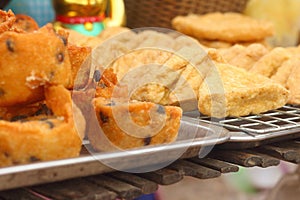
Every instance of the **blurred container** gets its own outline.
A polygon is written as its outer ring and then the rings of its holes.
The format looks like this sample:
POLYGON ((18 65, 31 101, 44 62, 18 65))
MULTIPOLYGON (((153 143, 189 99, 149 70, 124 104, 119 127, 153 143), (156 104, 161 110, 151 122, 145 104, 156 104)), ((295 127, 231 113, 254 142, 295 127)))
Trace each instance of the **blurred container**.
POLYGON ((243 12, 246 6, 248 0, 189 0, 124 0, 127 21, 127 25, 129 28, 150 27, 158 27, 171 28, 171 20, 175 17, 179 15, 186 15, 190 13, 200 14, 204 14, 210 12, 218 11, 223 12, 243 12))
POLYGON ((56 15, 56 20, 55 24, 57 28, 60 26, 65 28, 72 29, 86 35, 95 36, 99 34, 106 26, 120 26, 124 24, 124 20, 125 15, 124 6, 123 0, 52 0, 56 15))

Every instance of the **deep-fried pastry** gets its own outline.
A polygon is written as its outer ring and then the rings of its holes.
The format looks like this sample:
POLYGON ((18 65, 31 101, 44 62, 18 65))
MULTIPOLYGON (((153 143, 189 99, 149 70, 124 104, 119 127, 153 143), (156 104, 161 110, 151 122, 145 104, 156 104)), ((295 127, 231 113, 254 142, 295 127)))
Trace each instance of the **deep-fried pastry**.
POLYGON ((197 53, 194 55, 186 55, 185 59, 180 56, 182 51, 188 52, 191 49, 182 49, 174 53, 158 49, 138 49, 119 58, 112 63, 111 67, 117 75, 120 83, 128 86, 129 97, 134 100, 154 102, 163 105, 181 105, 184 110, 197 109, 197 104, 194 108, 192 105, 188 106, 188 101, 192 101, 197 99, 198 91, 204 77, 212 64, 207 61, 208 57, 203 50, 203 54, 197 53), (186 102, 187 107, 183 108, 183 102, 186 102), (188 56, 195 60, 190 62, 188 56))
POLYGON ((178 133, 182 112, 181 108, 173 106, 163 106, 148 102, 116 102, 101 98, 95 98, 93 103, 98 121, 101 128, 93 129, 88 132, 88 137, 93 147, 97 150, 104 151, 102 150, 122 149, 126 149, 151 145, 167 143, 170 143, 176 140, 178 133))
POLYGON ((293 58, 289 59, 282 63, 282 64, 277 70, 275 74, 270 77, 271 79, 285 87, 286 87, 287 82, 290 75, 293 69, 297 63, 296 61, 299 59, 295 58, 291 57, 293 58))
POLYGON ((292 71, 291 69, 290 74, 286 82, 286 88, 290 91, 290 95, 288 103, 300 105, 300 87, 299 89, 300 81, 300 58, 298 57, 294 57, 290 60, 292 67, 293 65, 292 71))
MULTIPOLYGON (((37 111, 32 114, 32 108, 27 108, 28 114, 24 113, 25 110, 18 112, 23 114, 12 116, 17 113, 16 110, 11 115, 10 121, 0 120, 0 166, 6 166, 16 164, 23 164, 41 160, 42 161, 67 158, 78 156, 81 148, 83 134, 85 126, 85 122, 79 111, 73 109, 70 92, 61 85, 59 86, 53 86, 45 88, 45 104, 42 104, 42 107, 37 106, 37 111), (76 120, 77 127, 75 125, 75 120, 76 120)), ((8 109, 6 113, 7 115, 10 111, 8 109)))
POLYGON ((286 49, 282 47, 277 47, 273 49, 268 53, 259 59, 249 70, 250 72, 259 74, 263 75, 267 77, 271 77, 274 75, 284 62, 291 58, 292 54, 286 49))
POLYGON ((15 15, 16 19, 13 25, 13 28, 20 29, 20 30, 24 30, 26 32, 31 32, 35 31, 39 29, 39 27, 36 21, 31 17, 27 15, 23 14, 17 14, 15 15))
POLYGON ((10 30, 15 22, 16 18, 14 14, 11 10, 6 11, 0 10, 0 34, 9 30, 10 30))
POLYGON ((68 37, 69 42, 78 46, 87 47, 88 47, 94 48, 100 45, 103 41, 101 38, 92 36, 88 36, 80 33, 76 31, 70 29, 66 30, 69 32, 69 39, 68 37))
POLYGON ((118 27, 107 27, 96 37, 98 37, 102 40, 104 41, 105 40, 110 38, 123 32, 127 32, 131 30, 130 29, 125 27, 120 27, 116 26, 118 27))
POLYGON ((19 33, 8 31, 0 34, 0 53, 3 59, 0 59, 0 81, 0 106, 8 106, 31 103, 42 100, 44 98, 43 87, 48 84, 55 85, 63 85, 68 88, 72 82, 71 67, 66 46, 62 38, 54 32, 52 25, 48 24, 37 31, 28 33, 19 33))
POLYGON ((218 50, 218 51, 224 59, 225 60, 230 64, 248 70, 252 68, 252 67, 258 60, 269 52, 267 48, 264 46, 258 43, 254 43, 246 47, 241 45, 235 45, 229 48, 223 49, 218 50))
POLYGON ((206 39, 207 40, 216 40, 228 42, 232 43, 254 41, 259 41, 264 39, 269 36, 272 36, 274 31, 273 28, 273 24, 265 21, 260 21, 238 13, 223 13, 215 12, 202 15, 191 14, 187 16, 179 16, 175 17, 172 21, 172 26, 178 31, 183 33, 194 37, 200 40, 206 39))
POLYGON ((72 80, 74 81, 70 86, 72 89, 75 85, 78 89, 84 87, 87 83, 89 77, 90 67, 90 58, 92 50, 91 47, 85 47, 79 46, 69 43, 68 44, 67 48, 70 60, 72 73, 72 80))
POLYGON ((289 93, 284 87, 263 76, 250 73, 243 69, 227 64, 216 63, 217 70, 212 70, 199 89, 199 96, 198 109, 203 114, 219 118, 230 116, 242 116, 261 113, 284 106, 287 102, 289 93))

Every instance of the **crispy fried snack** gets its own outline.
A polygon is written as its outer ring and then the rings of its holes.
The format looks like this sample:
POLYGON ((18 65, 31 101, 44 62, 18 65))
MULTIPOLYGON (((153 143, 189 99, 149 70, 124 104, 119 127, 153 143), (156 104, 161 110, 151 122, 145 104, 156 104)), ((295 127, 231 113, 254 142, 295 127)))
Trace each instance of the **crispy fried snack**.
MULTIPOLYGON (((94 74, 94 79, 96 83, 97 81, 95 97, 102 97, 108 99, 112 97, 114 92, 114 90, 118 82, 116 74, 114 73, 112 68, 108 68, 103 71, 102 75, 100 75, 100 71, 96 71, 94 74)), ((117 96, 121 98, 122 96, 118 95, 117 96)))
POLYGON ((117 77, 111 68, 103 70, 102 75, 99 70, 94 72, 93 80, 90 80, 89 85, 84 90, 75 92, 75 101, 83 112, 87 122, 88 122, 87 131, 87 136, 91 144, 95 150, 104 151, 133 148, 142 146, 174 142, 176 139, 178 133, 182 112, 181 108, 173 106, 163 106, 149 102, 127 101, 126 95, 128 95, 126 87, 122 88, 118 83, 117 77), (157 130, 153 131, 155 126, 161 122, 165 122, 157 130), (123 130, 124 126, 129 127, 129 129, 123 130), (94 86, 96 89, 95 94, 93 94, 94 86), (114 91, 116 87, 118 87, 117 91, 114 91), (93 113, 97 116, 95 118, 93 113), (123 125, 119 126, 121 122, 123 125), (144 130, 141 132, 138 130, 144 130))
POLYGON ((252 67, 258 60, 269 52, 267 48, 264 46, 258 43, 254 43, 246 47, 241 45, 235 45, 229 48, 225 49, 219 49, 218 51, 223 58, 230 64, 248 70, 252 68, 252 67))
POLYGON ((282 47, 276 47, 262 57, 249 69, 250 72, 259 74, 263 75, 267 77, 271 77, 274 75, 284 62, 291 58, 292 54, 286 49, 282 47))
POLYGON ((128 86, 128 91, 132 100, 145 101, 151 102, 163 105, 177 105, 181 104, 183 110, 191 110, 197 108, 196 102, 189 105, 189 102, 193 102, 194 98, 196 100, 198 94, 198 90, 206 73, 206 71, 210 69, 210 65, 208 61, 208 56, 198 52, 193 55, 186 55, 186 59, 182 58, 180 51, 183 51, 183 55, 189 51, 183 48, 175 53, 158 49, 141 49, 143 48, 131 52, 119 58, 113 62, 111 66, 116 74, 120 83, 128 86), (187 56, 192 57, 197 65, 196 67, 190 63, 187 56), (183 102, 187 106, 183 107, 183 102), (203 68, 199 66, 203 64, 203 68))
POLYGON ((238 13, 223 13, 215 12, 203 15, 199 15, 191 14, 187 16, 178 16, 173 19, 172 22, 173 27, 180 32, 194 37, 200 40, 206 39, 207 40, 216 40, 233 43, 242 42, 255 41, 259 41, 264 39, 269 36, 272 36, 274 31, 271 23, 264 21, 260 21, 238 13))
POLYGON ((292 71, 296 64, 297 66, 298 59, 297 57, 293 57, 283 62, 281 66, 277 69, 276 73, 270 77, 271 79, 280 84, 284 86, 285 87, 287 86, 287 82, 292 71))
POLYGON ((216 63, 217 71, 213 71, 216 73, 211 73, 206 77, 205 81, 201 86, 199 90, 199 97, 198 108, 201 113, 207 115, 214 117, 221 118, 229 116, 243 116, 251 114, 256 114, 264 112, 284 106, 288 100, 289 92, 284 87, 263 76, 250 73, 243 69, 227 64, 216 63), (222 84, 217 84, 221 78, 222 84))
POLYGON ((300 87, 299 89, 300 81, 300 57, 293 57, 293 58, 289 60, 291 67, 292 65, 292 70, 290 70, 290 74, 286 82, 286 88, 290 91, 290 95, 288 103, 300 105, 300 87))
POLYGON ((91 51, 92 51, 91 47, 83 47, 75 45, 68 43, 67 47, 70 59, 72 72, 72 80, 74 81, 70 86, 70 88, 73 88, 75 84, 77 88, 78 87, 82 87, 86 85, 88 81, 90 69, 90 60, 89 56, 91 55, 91 51))
POLYGON ((6 11, 0 10, 0 34, 11 29, 16 20, 16 18, 14 14, 11 10, 6 11))
POLYGON ((182 112, 181 108, 173 106, 163 106, 149 102, 114 102, 101 98, 95 98, 93 102, 99 124, 104 134, 94 131, 99 129, 93 129, 88 132, 88 137, 93 147, 97 150, 126 149, 151 145, 167 143, 170 143, 176 140, 178 133, 182 112))
POLYGON ((76 31, 69 29, 65 31, 68 31, 69 33, 69 39, 68 37, 69 42, 78 46, 85 47, 89 47, 94 48, 100 45, 103 41, 101 38, 92 36, 87 36, 80 33, 76 31))
POLYGON ((0 106, 9 106, 21 104, 27 104, 39 101, 44 98, 43 86, 47 84, 56 85, 63 85, 68 88, 72 82, 71 67, 66 46, 63 39, 54 32, 52 25, 49 24, 35 32, 27 33, 5 32, 0 35, 0 52, 1 56, 0 63, 0 81, 0 106))
POLYGON ((23 164, 41 160, 42 161, 67 158, 78 156, 81 148, 83 134, 85 126, 85 121, 81 114, 77 109, 74 112, 71 97, 69 91, 60 85, 61 86, 53 86, 45 88, 45 104, 43 103, 29 106, 27 109, 19 110, 15 107, 14 110, 8 109, 5 110, 7 120, 0 120, 0 166, 6 166, 16 164, 23 164), (79 124, 81 128, 76 129, 74 119, 79 124))
POLYGON ((108 27, 104 29, 97 37, 98 37, 102 40, 104 41, 105 40, 110 38, 123 32, 126 32, 130 30, 129 28, 123 27, 108 27))
POLYGON ((44 101, 40 101, 42 102, 39 102, 27 105, 17 106, 4 107, 0 107, 0 112, 1 120, 12 121, 13 121, 24 119, 29 117, 27 116, 34 116, 43 114, 46 115, 51 115, 52 113, 48 107, 46 106, 44 101))
POLYGON ((13 27, 14 28, 18 29, 23 30, 26 32, 31 32, 35 31, 39 29, 39 27, 36 21, 31 17, 27 15, 23 14, 16 14, 15 17, 16 17, 16 21, 14 22, 13 27))
POLYGON ((243 42, 233 43, 217 40, 200 40, 199 42, 207 48, 225 49, 229 48, 235 45, 241 45, 246 47, 253 44, 260 44, 264 46, 265 46, 265 48, 269 49, 271 48, 269 44, 264 40, 260 41, 253 41, 243 42))

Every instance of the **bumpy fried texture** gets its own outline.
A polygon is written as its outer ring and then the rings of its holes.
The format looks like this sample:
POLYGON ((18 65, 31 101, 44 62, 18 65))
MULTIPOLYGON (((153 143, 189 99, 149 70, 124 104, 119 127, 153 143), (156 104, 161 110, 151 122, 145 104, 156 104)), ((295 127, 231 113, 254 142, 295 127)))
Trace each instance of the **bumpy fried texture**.
POLYGON ((76 31, 70 29, 66 30, 69 32, 69 42, 78 46, 85 47, 89 47, 94 48, 100 45, 103 41, 102 39, 98 37, 88 36, 87 36, 76 31))
POLYGON ((284 62, 291 58, 292 55, 291 54, 288 50, 282 47, 277 47, 273 49, 268 53, 262 57, 254 64, 252 68, 249 69, 249 71, 255 73, 263 75, 267 77, 271 77, 274 75, 284 62))
POLYGON ((54 32, 52 25, 49 24, 35 32, 29 33, 17 33, 8 31, 0 35, 0 52, 1 56, 0 63, 0 81, 0 106, 9 106, 21 104, 26 104, 39 101, 43 99, 43 86, 47 84, 56 85, 63 85, 68 88, 72 83, 71 68, 68 52, 64 42, 62 38, 54 32))
POLYGON ((43 114, 46 115, 50 115, 52 114, 51 110, 49 110, 44 101, 43 101, 32 104, 19 106, 4 107, 0 107, 0 112, 1 120, 12 121, 20 120, 25 119, 29 116, 34 116, 43 114))
POLYGON ((225 49, 229 48, 237 44, 237 45, 241 45, 246 47, 253 44, 260 44, 264 46, 268 49, 271 48, 269 44, 264 40, 260 41, 255 41, 243 42, 233 43, 217 40, 200 40, 199 42, 203 45, 208 48, 225 49))
POLYGON ((217 49, 228 48, 234 45, 235 44, 227 42, 215 40, 200 40, 199 42, 203 45, 208 48, 213 48, 217 49))
POLYGON ((101 129, 99 128, 88 132, 88 137, 93 147, 97 150, 126 149, 151 145, 167 143, 170 143, 176 140, 178 133, 182 111, 179 107, 171 106, 163 106, 148 102, 113 102, 100 98, 96 98, 93 102, 99 124, 104 134, 99 131, 94 131, 101 129))
POLYGON ((125 27, 107 27, 96 37, 98 37, 102 40, 104 41, 105 40, 110 38, 123 32, 127 32, 131 30, 130 29, 125 27))
POLYGON ((75 84, 77 88, 86 85, 89 77, 90 64, 88 60, 92 50, 91 47, 82 47, 75 45, 69 43, 67 47, 69 56, 70 58, 72 73, 72 80, 75 81, 71 84, 70 88, 73 88, 75 84))
POLYGON ((217 71, 212 71, 206 78, 204 84, 202 84, 199 90, 199 97, 198 108, 201 113, 211 116, 219 118, 230 116, 243 116, 251 114, 257 114, 281 107, 286 104, 288 100, 289 92, 284 87, 263 76, 250 73, 243 69, 227 64, 222 64, 216 63, 217 71))
POLYGON ((123 97, 114 93, 115 86, 116 86, 118 82, 116 74, 113 72, 112 68, 107 68, 109 69, 104 70, 102 74, 103 75, 97 74, 97 71, 94 76, 94 80, 97 82, 96 89, 95 97, 102 97, 108 99, 112 97, 114 94, 114 97, 121 97, 119 98, 123 97), (99 82, 99 80, 96 80, 100 78, 101 78, 99 82), (100 77, 97 77, 98 76, 100 77))
MULTIPOLYGON (((199 65, 203 64, 207 61, 205 55, 195 55, 194 60, 198 57, 197 64, 198 68, 193 65, 187 60, 180 57, 180 52, 173 53, 157 49, 140 49, 125 55, 114 61, 111 67, 117 75, 121 84, 128 86, 128 90, 131 99, 141 101, 147 101, 157 103, 163 105, 176 105, 189 100, 196 99, 201 82, 206 73, 205 68, 209 68, 209 63, 201 69, 199 69, 199 65)), ((189 109, 193 109, 191 108, 184 108, 184 110, 189 109)))
POLYGON ((223 13, 216 12, 203 15, 199 15, 191 14, 187 16, 178 16, 173 19, 172 22, 173 27, 180 32, 194 37, 200 40, 206 39, 209 40, 218 40, 232 43, 252 41, 259 41, 264 39, 269 36, 272 36, 274 31, 271 23, 264 21, 260 21, 238 13, 223 13))
MULTIPOLYGON (((18 112, 24 114, 21 116, 15 116, 11 118, 11 121, 0 120, 0 166, 6 166, 16 164, 23 164, 41 160, 43 161, 67 158, 78 156, 80 151, 82 142, 81 143, 83 129, 76 129, 75 122, 83 128, 85 128, 85 122, 79 111, 77 110, 73 112, 71 96, 69 92, 62 86, 52 86, 45 89, 45 103, 42 112, 40 109, 32 115, 32 108, 28 110, 28 114, 24 113, 25 110, 18 112)), ((16 112, 11 114, 12 115, 16 114, 16 112)))
POLYGON ((299 89, 300 83, 300 57, 294 57, 289 61, 291 66, 292 66, 292 70, 289 71, 291 72, 286 82, 286 88, 290 91, 290 95, 288 103, 300 105, 300 87, 299 89))
POLYGON ((222 49, 218 50, 218 51, 223 58, 230 64, 247 70, 251 69, 256 62, 262 57, 268 53, 269 51, 266 47, 258 43, 254 43, 246 47, 241 45, 235 45, 231 47, 226 49, 222 49))
POLYGON ((188 37, 184 37, 179 34, 172 35, 149 30, 136 33, 132 32, 116 36, 113 41, 105 46, 106 52, 109 52, 109 55, 99 54, 103 57, 101 66, 107 66, 113 69, 121 85, 127 86, 129 96, 132 100, 147 101, 164 105, 180 105, 184 102, 187 107, 183 109, 197 109, 197 99, 198 89, 206 72, 209 68, 208 55, 197 41, 188 37), (194 102, 189 106, 190 100, 194 102), (204 64, 204 68, 199 66, 204 64), (114 60, 112 57, 115 55, 114 60))
POLYGON ((270 77, 271 79, 280 84, 286 87, 287 82, 290 75, 293 69, 297 63, 298 62, 298 58, 294 57, 291 58, 283 62, 279 68, 277 70, 275 74, 270 77))
POLYGON ((210 60, 211 58, 214 62, 223 63, 228 63, 223 57, 219 50, 214 48, 208 48, 207 50, 210 60))
POLYGON ((128 85, 130 94, 132 94, 134 99, 144 101, 152 101, 156 103, 165 104, 167 100, 163 98, 167 92, 167 88, 163 86, 161 87, 157 84, 157 80, 154 81, 155 75, 151 76, 151 70, 153 75, 155 72, 152 67, 153 63, 161 66, 171 57, 171 53, 169 52, 153 49, 145 50, 140 50, 134 51, 123 56, 114 61, 111 67, 116 74, 118 79, 121 84, 128 85), (151 82, 149 87, 149 83, 146 89, 143 87, 145 92, 139 95, 139 91, 134 93, 134 89, 139 89, 139 87, 144 85, 143 83, 139 86, 137 81, 144 81, 148 84, 150 81, 142 78, 140 78, 144 76, 142 74, 152 77, 151 82), (146 73, 141 73, 147 71, 146 73))
POLYGON ((16 20, 16 18, 14 14, 11 10, 6 11, 0 10, 0 34, 6 31, 11 30, 12 27, 16 20))
POLYGON ((18 29, 23 30, 26 32, 31 32, 35 31, 39 29, 39 27, 36 21, 31 17, 27 15, 22 14, 18 14, 14 17, 16 17, 16 21, 14 22, 13 27, 14 28, 18 29))

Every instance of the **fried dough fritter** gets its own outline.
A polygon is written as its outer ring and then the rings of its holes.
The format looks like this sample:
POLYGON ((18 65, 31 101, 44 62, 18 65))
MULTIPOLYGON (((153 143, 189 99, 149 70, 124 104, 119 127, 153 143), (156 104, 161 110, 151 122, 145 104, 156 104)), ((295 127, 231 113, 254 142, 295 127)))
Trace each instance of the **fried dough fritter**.
POLYGON ((227 12, 229 13, 212 12, 214 13, 210 13, 202 15, 191 14, 187 16, 179 16, 175 17, 172 21, 172 26, 178 31, 196 38, 200 40, 206 39, 207 40, 216 40, 233 43, 242 42, 255 41, 259 41, 264 39, 269 36, 272 36, 274 32, 273 24, 269 22, 257 20, 239 13, 227 12))
POLYGON ((261 113, 284 106, 287 102, 289 93, 284 87, 263 76, 250 73, 243 69, 227 64, 216 63, 217 71, 208 75, 199 89, 199 100, 198 105, 199 111, 203 114, 219 118, 230 116, 242 116, 261 113))

